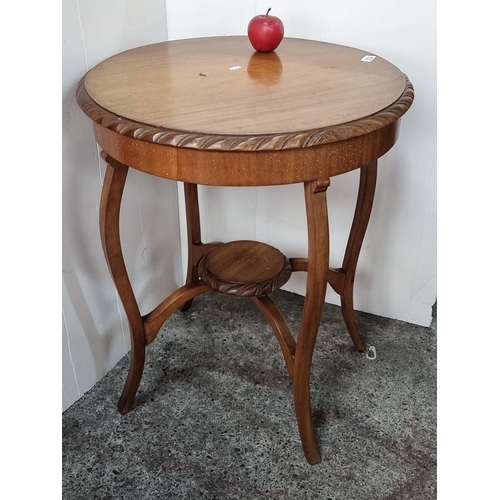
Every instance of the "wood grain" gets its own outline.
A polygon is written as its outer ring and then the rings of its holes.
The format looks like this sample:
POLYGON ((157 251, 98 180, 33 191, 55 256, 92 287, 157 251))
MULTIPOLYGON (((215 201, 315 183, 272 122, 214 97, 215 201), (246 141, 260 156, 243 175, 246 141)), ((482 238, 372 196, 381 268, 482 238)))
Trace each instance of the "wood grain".
POLYGON ((282 350, 289 376, 293 381, 293 369, 295 357, 296 342, 291 333, 287 324, 280 311, 268 295, 264 295, 260 296, 254 296, 251 298, 269 322, 282 350))
MULTIPOLYGON (((218 242, 206 243, 201 242, 201 231, 199 209, 198 193, 196 184, 186 183, 184 185, 187 235, 188 257, 186 279, 186 285, 191 284, 196 284, 199 280, 197 266, 202 256, 221 243, 218 242)), ((182 312, 188 310, 192 303, 192 298, 185 302, 181 308, 182 312)))
POLYGON ((132 405, 141 380, 144 367, 145 357, 146 339, 144 327, 140 312, 128 275, 122 251, 120 237, 120 210, 123 192, 129 168, 103 153, 102 157, 108 164, 101 194, 99 216, 101 241, 109 270, 126 313, 129 324, 131 343, 131 351, 128 375, 118 403, 118 410, 122 413, 128 412, 132 405))
POLYGON ((315 343, 324 305, 327 283, 326 278, 328 270, 329 254, 329 233, 326 191, 330 180, 323 179, 304 183, 308 234, 308 266, 305 301, 297 341, 293 371, 293 382, 295 410, 304 453, 309 464, 316 464, 322 460, 318 449, 312 417, 310 398, 310 372, 315 343))
POLYGON ((222 186, 263 186, 289 184, 339 175, 353 170, 370 163, 389 151, 396 142, 399 128, 399 119, 372 132, 341 141, 310 147, 272 151, 223 151, 201 150, 162 145, 132 138, 113 131, 94 122, 94 134, 98 144, 114 158, 135 169, 163 178, 196 184, 222 186))
POLYGON ((267 294, 278 289, 286 283, 291 275, 292 269, 289 260, 277 249, 269 245, 260 242, 247 240, 240 240, 221 245, 208 252, 200 261, 198 268, 198 273, 202 281, 216 290, 223 293, 245 297, 259 296, 267 294))
POLYGON ((207 150, 240 151, 276 150, 309 147, 343 140, 368 133, 395 121, 405 113, 413 101, 413 88, 405 75, 389 62, 378 56, 370 63, 360 61, 366 52, 353 48, 322 42, 285 38, 276 53, 255 55, 246 37, 215 37, 206 39, 177 40, 133 49, 107 59, 88 72, 77 89, 77 101, 84 112, 94 121, 119 134, 159 144, 207 150), (240 70, 229 70, 235 66, 241 66, 240 70))

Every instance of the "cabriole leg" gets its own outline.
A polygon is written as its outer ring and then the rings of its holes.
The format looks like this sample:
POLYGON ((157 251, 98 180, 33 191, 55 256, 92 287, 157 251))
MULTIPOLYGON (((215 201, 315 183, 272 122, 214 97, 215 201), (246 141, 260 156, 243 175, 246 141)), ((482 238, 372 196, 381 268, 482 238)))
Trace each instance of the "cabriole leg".
POLYGON ((100 201, 100 228, 101 240, 108 267, 125 310, 129 323, 131 338, 131 348, 129 372, 117 407, 122 414, 130 410, 142 376, 144 366, 146 342, 143 323, 135 296, 133 292, 127 272, 121 248, 119 225, 120 205, 128 171, 128 167, 110 157, 103 152, 102 156, 108 164, 100 201))
POLYGON ((317 334, 321 319, 326 292, 329 260, 329 236, 326 191, 330 184, 329 179, 305 182, 305 195, 308 231, 308 267, 304 307, 296 347, 293 377, 294 399, 298 425, 303 448, 307 461, 311 464, 315 464, 321 461, 313 425, 310 401, 310 372, 313 353, 317 334))
POLYGON ((360 168, 360 178, 358 195, 355 212, 347 245, 342 266, 342 270, 345 274, 343 293, 341 293, 341 308, 345 324, 350 335, 356 347, 359 351, 363 351, 365 347, 360 335, 354 313, 353 300, 353 292, 355 273, 359 255, 370 217, 374 199, 377 175, 377 160, 368 165, 360 168))

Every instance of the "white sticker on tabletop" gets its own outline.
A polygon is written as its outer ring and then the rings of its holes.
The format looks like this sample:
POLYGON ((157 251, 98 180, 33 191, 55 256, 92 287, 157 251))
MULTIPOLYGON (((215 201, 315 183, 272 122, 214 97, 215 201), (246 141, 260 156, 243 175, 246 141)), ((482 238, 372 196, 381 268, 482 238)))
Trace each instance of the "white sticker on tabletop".
POLYGON ((229 70, 234 71, 242 68, 240 67, 242 66, 235 65, 237 66, 233 66, 229 68, 229 70))
POLYGON ((366 55, 360 60, 363 62, 372 62, 376 57, 377 56, 371 55, 366 55))

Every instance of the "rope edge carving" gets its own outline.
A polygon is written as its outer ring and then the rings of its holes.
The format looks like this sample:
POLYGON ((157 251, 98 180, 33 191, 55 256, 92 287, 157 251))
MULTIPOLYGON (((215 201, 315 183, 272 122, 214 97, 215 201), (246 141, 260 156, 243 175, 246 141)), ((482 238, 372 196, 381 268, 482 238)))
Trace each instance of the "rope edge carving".
POLYGON ((414 88, 405 74, 405 88, 398 100, 380 112, 362 119, 324 129, 269 135, 220 135, 183 132, 139 123, 117 115, 101 107, 90 97, 85 88, 85 76, 80 80, 76 93, 76 100, 83 112, 96 123, 121 135, 148 142, 164 145, 202 150, 235 151, 258 151, 291 149, 311 147, 341 141, 373 132, 394 122, 407 112, 414 100, 414 88))
POLYGON ((292 273, 292 266, 288 258, 284 257, 285 261, 282 270, 270 279, 257 283, 239 282, 223 279, 210 272, 207 268, 205 255, 200 261, 198 265, 198 273, 201 280, 213 289, 221 293, 243 297, 261 296, 272 292, 282 287, 289 279, 292 273))

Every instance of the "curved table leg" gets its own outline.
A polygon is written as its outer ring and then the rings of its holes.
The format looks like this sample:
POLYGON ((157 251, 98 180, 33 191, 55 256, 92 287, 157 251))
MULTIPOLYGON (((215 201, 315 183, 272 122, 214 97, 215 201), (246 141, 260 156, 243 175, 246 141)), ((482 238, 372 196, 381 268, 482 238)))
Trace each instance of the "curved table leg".
POLYGON ((108 164, 102 191, 100 203, 100 228, 101 240, 108 267, 128 318, 131 336, 131 346, 130 365, 127 379, 118 404, 118 408, 121 413, 125 413, 130 410, 142 376, 144 366, 146 341, 143 323, 135 296, 129 280, 121 248, 119 229, 119 219, 122 196, 128 171, 128 167, 103 153, 103 157, 108 164))
POLYGON ((359 351, 363 351, 365 347, 360 335, 354 313, 353 300, 353 292, 355 273, 359 255, 370 217, 374 199, 377 175, 377 160, 368 165, 360 168, 360 178, 358 195, 355 212, 342 266, 342 270, 345 274, 345 278, 343 290, 341 294, 341 308, 345 324, 350 335, 356 347, 359 351))
MULTIPOLYGON (((197 188, 197 184, 184 183, 185 203, 187 227, 188 247, 188 258, 186 284, 189 284, 197 281, 198 277, 197 269, 196 250, 199 245, 201 245, 201 231, 199 211, 199 206, 197 188)), ((182 312, 189 309, 194 299, 190 299, 181 308, 182 312)))
POLYGON ((303 448, 307 461, 311 464, 315 464, 321 461, 313 425, 310 401, 310 371, 314 347, 323 309, 326 292, 329 260, 329 236, 326 191, 330 184, 329 179, 305 182, 305 195, 308 231, 308 268, 304 306, 296 347, 293 376, 294 398, 296 415, 303 448))
MULTIPOLYGON (((187 268, 186 285, 194 284, 199 281, 197 266, 202 256, 221 243, 202 243, 201 238, 201 232, 198 195, 197 184, 188 183, 184 183, 185 204, 187 227, 188 249, 188 261, 187 268)), ((192 298, 179 307, 183 311, 187 311, 190 307, 194 299, 192 298)))

